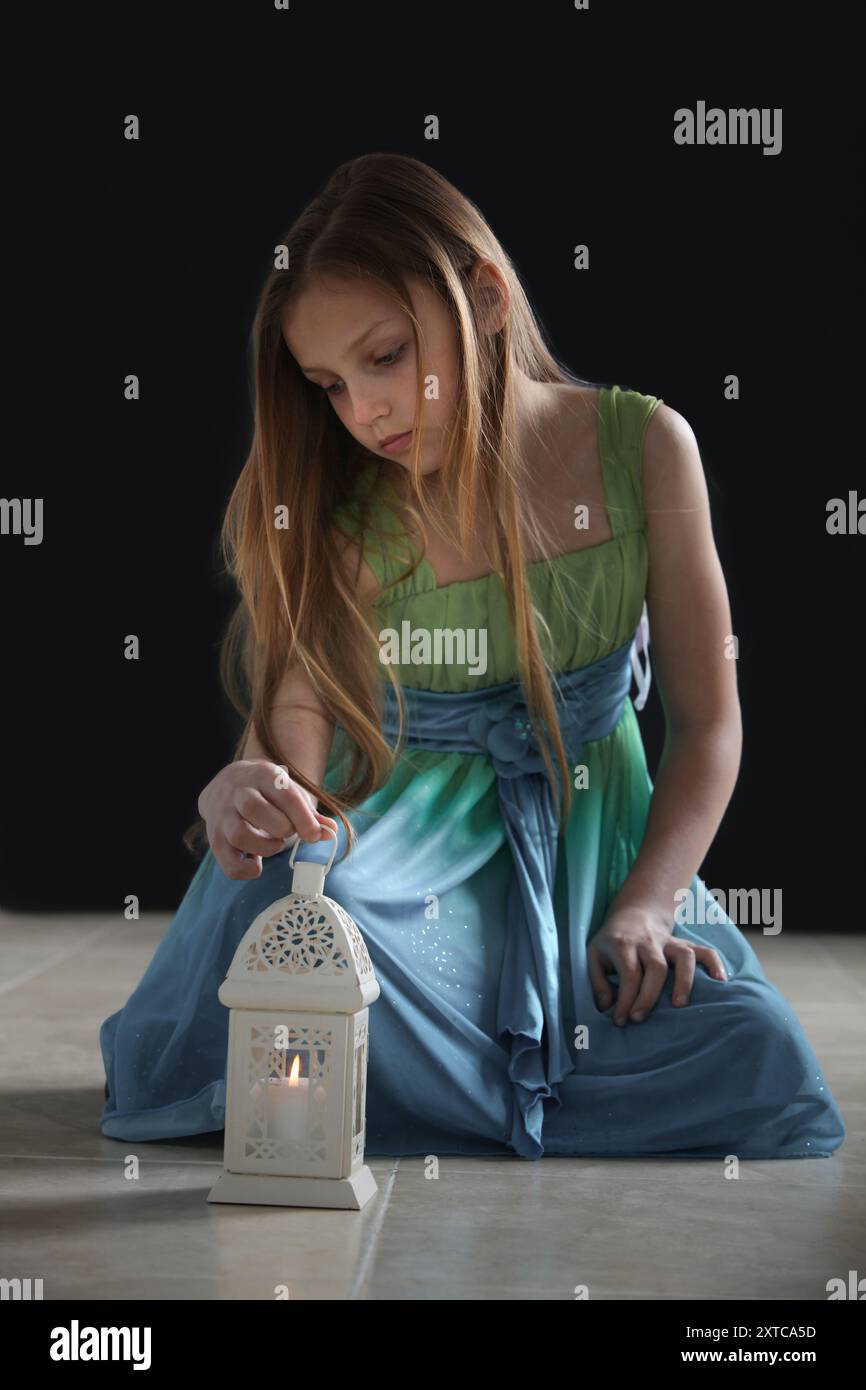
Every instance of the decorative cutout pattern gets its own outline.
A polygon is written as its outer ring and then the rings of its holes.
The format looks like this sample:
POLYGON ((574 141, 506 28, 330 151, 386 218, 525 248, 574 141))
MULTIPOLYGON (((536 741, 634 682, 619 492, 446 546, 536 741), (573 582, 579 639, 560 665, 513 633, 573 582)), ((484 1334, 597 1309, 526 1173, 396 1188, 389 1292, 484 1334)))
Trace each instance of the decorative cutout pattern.
POLYGON ((281 973, 302 974, 316 970, 325 975, 339 975, 353 965, 361 981, 374 972, 364 939, 353 919, 337 904, 324 903, 318 899, 305 899, 293 894, 291 902, 266 920, 257 938, 249 942, 243 961, 243 968, 250 973, 276 971, 281 973), (335 917, 345 930, 353 957, 350 963, 334 925, 335 917))
POLYGON ((245 1046, 247 1061, 247 1087, 250 1097, 249 1121, 244 1143, 244 1158, 251 1160, 260 1160, 264 1165, 286 1159, 302 1165, 327 1163, 328 1158, 325 1095, 329 1085, 338 1085, 332 1066, 333 1032, 327 1027, 305 1027, 288 1025, 288 1045, 286 1049, 274 1047, 272 1028, 251 1022, 245 1046), (306 1073, 310 1090, 307 1131, 304 1139, 296 1141, 270 1136, 267 1132, 267 1077, 286 1077, 288 1056, 297 1053, 306 1054, 308 1065, 306 1073))
POLYGON ((354 920, 339 904, 335 904, 334 909, 335 914, 346 930, 353 951, 356 969, 360 980, 373 974, 373 967, 365 941, 354 920))

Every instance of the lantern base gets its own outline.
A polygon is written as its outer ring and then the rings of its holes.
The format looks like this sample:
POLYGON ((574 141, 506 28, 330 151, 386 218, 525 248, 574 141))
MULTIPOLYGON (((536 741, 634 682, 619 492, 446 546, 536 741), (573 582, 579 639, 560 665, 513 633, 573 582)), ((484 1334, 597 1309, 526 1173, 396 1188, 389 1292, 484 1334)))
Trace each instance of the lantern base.
POLYGON ((208 1195, 208 1202, 360 1210, 379 1189, 368 1166, 364 1164, 357 1167, 349 1177, 337 1179, 267 1174, 234 1173, 224 1169, 208 1195))

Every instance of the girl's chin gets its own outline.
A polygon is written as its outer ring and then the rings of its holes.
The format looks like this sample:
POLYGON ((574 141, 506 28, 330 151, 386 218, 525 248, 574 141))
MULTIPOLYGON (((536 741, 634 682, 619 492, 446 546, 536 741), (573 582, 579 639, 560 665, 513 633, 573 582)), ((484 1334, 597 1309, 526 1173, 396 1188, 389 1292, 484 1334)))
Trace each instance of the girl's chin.
MULTIPOLYGON (((440 466, 438 463, 426 464, 422 457, 420 470, 422 474, 437 472, 440 466)), ((403 469, 406 473, 411 473, 411 459, 402 459, 397 462, 399 467, 403 469)))
MULTIPOLYGON (((441 460, 435 457, 435 451, 431 460, 430 454, 431 452, 429 448, 422 448, 420 463, 420 471, 422 475, 434 473, 440 471, 441 460)), ((387 460, 387 465, 395 471, 399 469, 406 473, 411 475, 412 457, 412 449, 407 449, 399 455, 387 460)))

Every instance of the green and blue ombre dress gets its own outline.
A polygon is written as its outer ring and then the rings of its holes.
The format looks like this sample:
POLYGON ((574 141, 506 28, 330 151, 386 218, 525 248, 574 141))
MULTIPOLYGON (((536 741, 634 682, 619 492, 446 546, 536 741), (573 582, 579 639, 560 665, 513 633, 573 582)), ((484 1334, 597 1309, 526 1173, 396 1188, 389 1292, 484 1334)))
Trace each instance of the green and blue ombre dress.
MULTIPOLYGON (((502 585, 495 575, 438 586, 429 563, 385 591, 376 605, 383 632, 487 631, 486 670, 472 674, 468 663, 414 658, 396 668, 410 715, 405 747, 391 777, 349 817, 359 838, 351 855, 328 872, 324 890, 350 913, 362 931, 382 989, 370 1008, 366 1152, 371 1155, 570 1155, 776 1158, 827 1157, 846 1136, 838 1107, 794 1010, 765 975, 745 936, 716 905, 697 875, 690 884, 697 910, 673 934, 716 949, 729 977, 719 982, 697 963, 689 1004, 672 1006, 673 970, 646 1020, 620 1027, 594 1004, 586 951, 641 847, 652 791, 630 686, 646 674, 636 657, 648 574, 640 475, 641 440, 657 399, 612 386, 598 391, 599 446, 612 539, 529 567, 529 583, 553 638, 556 701, 570 768, 583 768, 564 838, 558 841, 552 796, 518 678, 516 648, 502 585)), ((218 1130, 224 1125, 228 1011, 216 998, 237 944, 256 914, 291 890, 290 849, 265 860, 258 880, 229 881, 208 850, 139 986, 99 1032, 109 1091, 100 1124, 104 1135, 127 1139, 160 1139, 218 1130)), ((384 489, 376 513, 383 536, 366 538, 365 557, 383 586, 390 586, 410 554, 384 489)), ((338 727, 324 784, 336 788, 348 749, 338 727)), ((372 485, 379 469, 371 462, 341 519, 351 527, 361 489, 372 485)), ((327 863, 334 842, 301 845, 297 857, 327 863)), ((383 730, 396 743, 395 703, 387 686, 383 730)), ((336 857, 346 849, 341 826, 336 857)))

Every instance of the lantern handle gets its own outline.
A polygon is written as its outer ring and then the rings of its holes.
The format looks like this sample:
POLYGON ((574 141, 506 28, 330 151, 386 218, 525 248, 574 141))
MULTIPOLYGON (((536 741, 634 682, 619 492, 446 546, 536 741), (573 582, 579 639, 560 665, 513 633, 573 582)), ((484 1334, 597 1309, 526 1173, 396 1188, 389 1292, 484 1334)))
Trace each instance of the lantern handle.
MULTIPOLYGON (((329 826, 322 825, 321 829, 329 835, 333 834, 334 841, 329 854, 329 858, 324 868, 324 873, 327 874, 332 865, 337 846, 337 833, 329 826)), ((302 842, 300 835, 292 849, 289 864, 289 868, 294 868, 296 854, 302 842)), ((304 843, 317 843, 315 842, 308 842, 304 841, 304 843)))

